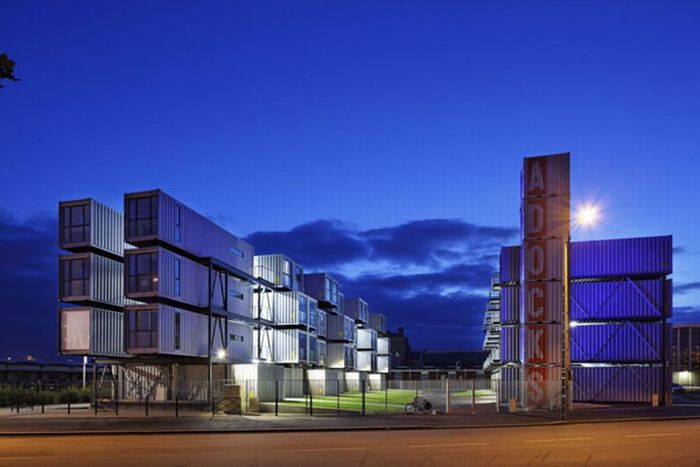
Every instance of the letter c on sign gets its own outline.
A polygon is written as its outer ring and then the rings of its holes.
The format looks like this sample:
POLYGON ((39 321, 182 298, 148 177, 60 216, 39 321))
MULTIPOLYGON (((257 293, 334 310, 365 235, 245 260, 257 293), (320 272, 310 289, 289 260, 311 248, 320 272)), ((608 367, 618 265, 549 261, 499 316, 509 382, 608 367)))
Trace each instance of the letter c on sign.
POLYGON ((536 318, 541 317, 544 313, 544 307, 540 305, 536 306, 537 299, 544 299, 544 294, 543 290, 539 287, 534 286, 529 289, 528 294, 528 313, 531 317, 536 318))

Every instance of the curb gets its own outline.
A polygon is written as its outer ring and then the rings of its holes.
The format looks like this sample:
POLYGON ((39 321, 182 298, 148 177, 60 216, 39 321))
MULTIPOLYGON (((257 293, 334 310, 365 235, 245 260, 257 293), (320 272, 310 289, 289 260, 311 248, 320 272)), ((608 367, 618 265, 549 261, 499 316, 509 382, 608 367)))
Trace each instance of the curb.
POLYGON ((431 426, 417 425, 334 427, 267 428, 241 429, 224 429, 144 430, 100 430, 25 432, 0 432, 0 438, 23 437, 59 437, 82 436, 123 436, 146 435, 192 435, 215 434, 246 434, 324 432, 380 431, 439 430, 510 428, 574 425, 581 424, 615 423, 649 421, 659 422, 670 421, 693 420, 700 419, 700 415, 686 415, 684 416, 621 418, 611 419, 576 420, 557 420, 544 422, 493 424, 431 426))

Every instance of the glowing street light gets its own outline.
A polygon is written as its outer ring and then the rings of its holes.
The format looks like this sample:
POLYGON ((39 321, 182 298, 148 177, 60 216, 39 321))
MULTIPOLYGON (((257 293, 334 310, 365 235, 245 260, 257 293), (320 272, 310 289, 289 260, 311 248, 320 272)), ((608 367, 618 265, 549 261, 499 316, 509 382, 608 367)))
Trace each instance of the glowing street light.
POLYGON ((585 204, 580 207, 576 210, 575 217, 574 227, 580 226, 583 227, 588 227, 590 228, 594 226, 599 222, 600 216, 600 212, 598 206, 594 204, 585 204))
POLYGON ((226 350, 222 348, 217 351, 217 359, 222 360, 224 360, 226 356, 226 350))

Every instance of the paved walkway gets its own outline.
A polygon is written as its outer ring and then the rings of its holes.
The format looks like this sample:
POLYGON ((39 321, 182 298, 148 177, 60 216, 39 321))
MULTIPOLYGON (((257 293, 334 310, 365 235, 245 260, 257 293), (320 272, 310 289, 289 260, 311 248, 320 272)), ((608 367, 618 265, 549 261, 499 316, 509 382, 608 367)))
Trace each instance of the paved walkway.
MULTIPOLYGON (((72 407, 70 416, 65 411, 65 407, 55 406, 47 407, 43 415, 36 407, 33 412, 27 408, 17 414, 5 409, 0 410, 0 435, 40 434, 139 433, 247 432, 268 431, 343 430, 406 429, 427 428, 459 428, 521 426, 563 423, 558 412, 520 412, 515 414, 495 413, 494 407, 478 407, 474 414, 427 415, 423 416, 411 415, 326 415, 282 414, 277 417, 273 414, 217 415, 195 411, 182 410, 176 419, 173 411, 151 408, 147 417, 142 409, 123 409, 118 416, 111 412, 99 412, 96 416, 91 409, 84 404, 72 407)), ((565 423, 582 423, 650 419, 700 418, 700 405, 661 407, 660 408, 627 406, 617 407, 583 406, 572 412, 565 423)))

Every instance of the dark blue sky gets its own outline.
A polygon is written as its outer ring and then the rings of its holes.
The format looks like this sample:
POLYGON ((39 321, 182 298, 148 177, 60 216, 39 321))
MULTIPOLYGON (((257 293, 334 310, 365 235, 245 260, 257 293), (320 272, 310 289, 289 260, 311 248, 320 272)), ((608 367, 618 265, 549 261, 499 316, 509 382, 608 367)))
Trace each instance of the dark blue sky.
POLYGON ((518 224, 518 173, 522 156, 571 151, 574 202, 598 200, 605 206, 605 223, 594 232, 576 234, 580 238, 673 234, 678 253, 675 258, 676 319, 700 321, 699 231, 696 211, 700 201, 697 177, 700 172, 700 54, 700 5, 696 2, 253 2, 32 2, 0 0, 0 49, 16 60, 18 81, 0 90, 0 153, 3 163, 0 179, 3 284, 1 317, 21 331, 2 331, 31 352, 29 340, 20 337, 43 326, 42 343, 54 336, 55 293, 55 261, 50 252, 55 242, 52 224, 58 199, 92 196, 119 208, 123 192, 160 187, 265 249, 278 247, 346 277, 351 291, 372 295, 394 325, 405 325, 417 347, 479 347, 483 294, 497 249, 518 224), (30 238, 46 238, 52 245, 31 247, 30 238), (39 277, 44 295, 28 293, 39 277), (19 274, 16 253, 27 247, 19 274), (335 247, 350 238, 349 251, 335 247))

